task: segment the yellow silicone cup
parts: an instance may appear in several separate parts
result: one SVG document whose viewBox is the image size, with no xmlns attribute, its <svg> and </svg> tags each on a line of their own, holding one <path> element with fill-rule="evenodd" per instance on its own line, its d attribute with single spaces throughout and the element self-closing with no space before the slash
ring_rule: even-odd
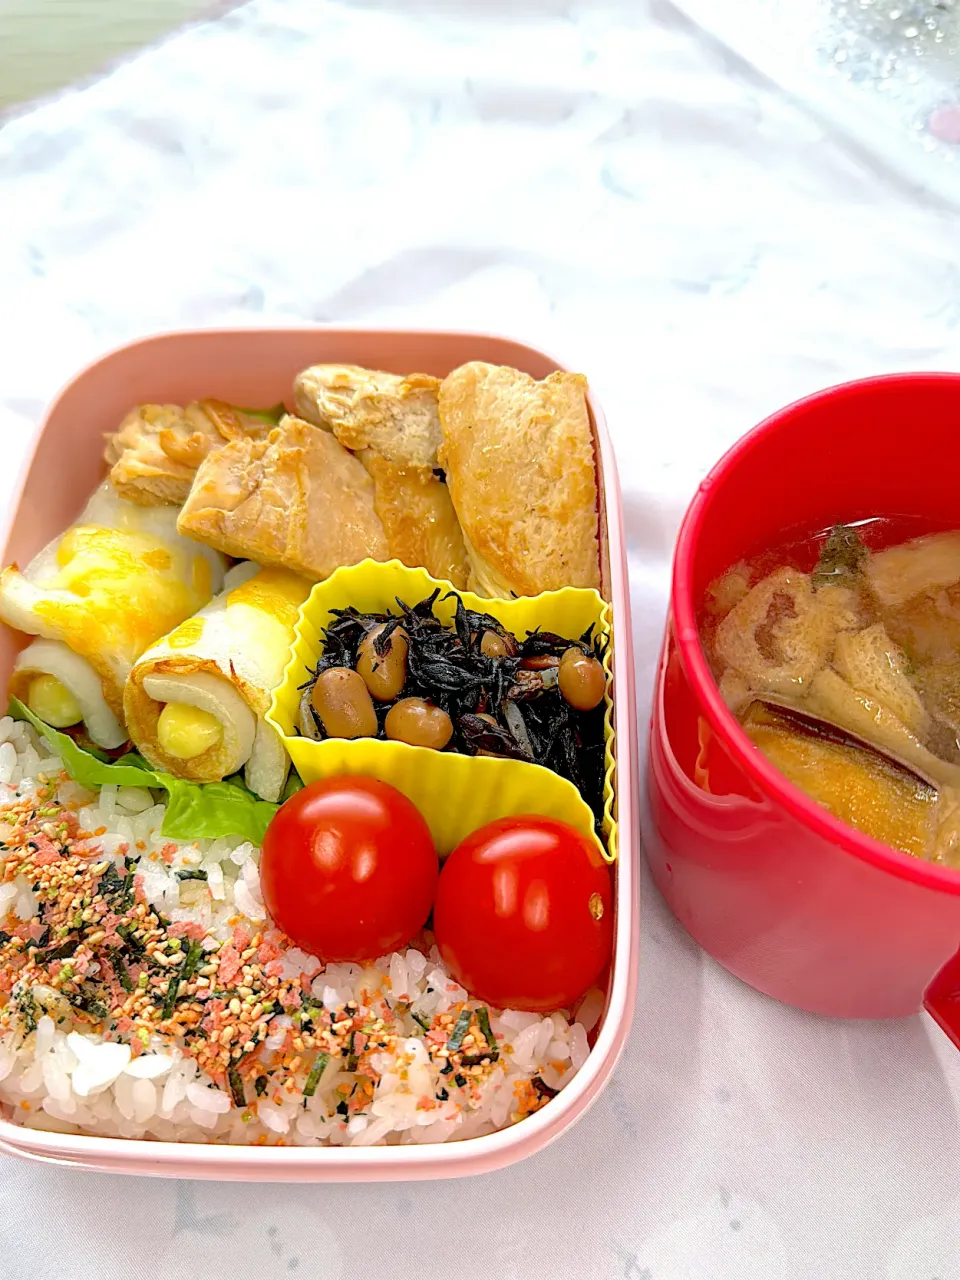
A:
<svg viewBox="0 0 960 1280">
<path fill-rule="evenodd" d="M 605 717 L 605 765 L 602 830 L 606 847 L 597 839 L 592 812 L 572 783 L 540 765 L 491 757 L 476 757 L 373 739 L 313 741 L 296 733 L 301 690 L 321 654 L 323 630 L 332 622 L 331 610 L 353 606 L 361 612 L 397 612 L 397 598 L 412 606 L 441 588 L 433 611 L 444 623 L 452 624 L 456 601 L 442 597 L 455 588 L 430 576 L 424 569 L 407 567 L 397 560 L 384 563 L 369 560 L 339 570 L 315 586 L 301 609 L 290 660 L 266 718 L 280 732 L 295 768 L 305 783 L 340 774 L 373 776 L 400 789 L 424 815 L 442 857 L 474 830 L 498 818 L 533 813 L 563 820 L 596 841 L 608 862 L 616 860 L 617 832 L 614 816 L 614 751 L 609 659 L 610 625 L 609 607 L 594 590 L 572 588 L 514 600 L 483 599 L 468 592 L 459 592 L 466 608 L 490 614 L 521 639 L 536 627 L 576 640 L 594 623 L 594 634 L 607 637 L 608 649 L 604 664 L 608 675 Z"/>
</svg>

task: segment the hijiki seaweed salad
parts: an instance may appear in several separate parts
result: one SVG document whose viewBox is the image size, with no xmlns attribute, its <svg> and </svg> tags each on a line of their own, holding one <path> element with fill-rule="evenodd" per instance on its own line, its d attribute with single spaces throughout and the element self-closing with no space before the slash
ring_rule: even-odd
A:
<svg viewBox="0 0 960 1280">
<path fill-rule="evenodd" d="M 305 736 L 320 740 L 329 737 L 378 737 L 472 755 L 494 756 L 543 765 L 573 783 L 594 812 L 598 830 L 602 819 L 604 758 L 603 699 L 607 683 L 602 664 L 605 646 L 592 627 L 575 641 L 539 629 L 518 640 L 492 615 L 469 610 L 457 594 L 454 626 L 445 626 L 433 613 L 440 590 L 411 607 L 398 598 L 396 613 L 361 613 L 353 608 L 334 610 L 335 620 L 324 630 L 322 656 L 303 688 L 298 729 Z"/>
<path fill-rule="evenodd" d="M 139 404 L 107 439 L 107 476 L 74 522 L 26 566 L 0 572 L 0 619 L 27 635 L 11 679 L 8 714 L 0 718 L 0 1118 L 64 1133 L 186 1142 L 345 1146 L 440 1142 L 490 1134 L 546 1106 L 584 1064 L 603 1011 L 613 935 L 613 884 L 602 846 L 607 688 L 605 640 L 593 627 L 568 636 L 535 626 L 516 636 L 490 613 L 466 607 L 460 591 L 509 600 L 574 586 L 598 600 L 597 489 L 583 378 L 557 373 L 540 382 L 514 370 L 472 363 L 441 379 L 324 364 L 302 371 L 292 388 L 297 415 L 205 400 L 186 405 Z M 543 812 L 477 824 L 441 859 L 426 818 L 403 792 L 368 773 L 322 776 L 304 785 L 268 712 L 292 651 L 297 620 L 314 584 L 353 564 L 389 575 L 388 559 L 425 568 L 445 586 L 385 613 L 363 613 L 344 600 L 325 629 L 319 659 L 301 691 L 297 729 L 304 738 L 378 738 L 421 749 L 540 765 L 572 783 L 589 806 L 579 829 Z M 489 488 L 486 450 L 510 447 L 509 480 Z M 300 504 L 285 500 L 294 476 L 314 495 Z M 486 533 L 492 521 L 507 534 L 508 555 Z M 450 601 L 450 625 L 435 613 Z"/>
</svg>

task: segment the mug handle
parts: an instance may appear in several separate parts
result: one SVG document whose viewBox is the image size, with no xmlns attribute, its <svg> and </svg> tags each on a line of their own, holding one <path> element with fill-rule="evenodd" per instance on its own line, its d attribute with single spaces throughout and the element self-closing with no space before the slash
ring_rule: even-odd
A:
<svg viewBox="0 0 960 1280">
<path fill-rule="evenodd" d="M 924 997 L 923 1006 L 957 1048 L 960 1048 L 960 950 L 958 950 L 939 971 L 927 989 Z"/>
</svg>

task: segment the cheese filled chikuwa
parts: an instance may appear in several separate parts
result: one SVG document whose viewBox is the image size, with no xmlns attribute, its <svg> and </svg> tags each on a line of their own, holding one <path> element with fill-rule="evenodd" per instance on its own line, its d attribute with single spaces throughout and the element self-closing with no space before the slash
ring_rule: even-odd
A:
<svg viewBox="0 0 960 1280">
<path fill-rule="evenodd" d="M 142 755 L 156 768 L 196 782 L 215 782 L 243 770 L 248 787 L 264 800 L 279 800 L 290 763 L 277 732 L 265 721 L 273 689 L 280 684 L 288 660 L 299 609 L 311 589 L 308 582 L 284 568 L 262 568 L 247 562 L 228 572 L 224 592 L 145 652 L 130 672 L 124 696 L 124 710 L 130 738 Z"/>
<path fill-rule="evenodd" d="M 176 532 L 176 508 L 145 508 L 121 498 L 108 481 L 98 487 L 76 522 L 44 548 L 22 571 L 14 564 L 0 573 L 0 618 L 18 630 L 38 637 L 17 656 L 9 690 L 47 723 L 58 729 L 79 727 L 98 748 L 116 749 L 127 740 L 122 711 L 123 687 L 133 663 L 148 646 L 208 602 L 221 585 L 226 561 L 219 553 Z"/>
</svg>

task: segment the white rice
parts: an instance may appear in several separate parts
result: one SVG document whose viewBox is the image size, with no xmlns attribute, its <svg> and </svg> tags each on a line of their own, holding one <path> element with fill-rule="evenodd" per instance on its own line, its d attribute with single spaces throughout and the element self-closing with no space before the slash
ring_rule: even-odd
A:
<svg viewBox="0 0 960 1280">
<path fill-rule="evenodd" d="M 183 1042 L 156 1036 L 137 1056 L 127 1044 L 92 1031 L 49 986 L 32 988 L 40 1018 L 31 1033 L 16 1021 L 0 1034 L 0 1110 L 15 1123 L 43 1129 L 145 1139 L 198 1142 L 306 1145 L 372 1145 L 435 1142 L 485 1135 L 515 1122 L 572 1079 L 589 1054 L 588 1034 L 602 1014 L 603 993 L 593 990 L 580 1003 L 575 1020 L 556 1012 L 546 1017 L 515 1011 L 488 1011 L 499 1057 L 478 1083 L 453 1075 L 431 1056 L 422 1025 L 449 1011 L 456 1015 L 469 997 L 445 972 L 435 948 L 427 944 L 380 958 L 372 965 L 328 964 L 293 947 L 282 955 L 283 979 L 312 974 L 311 995 L 331 1013 L 351 1002 L 382 1000 L 400 1038 L 395 1052 L 380 1051 L 369 1059 L 376 1069 L 371 1096 L 346 1106 L 345 1100 L 360 1082 L 343 1057 L 331 1057 L 309 1098 L 304 1096 L 305 1070 L 292 1090 L 272 1088 L 243 1107 L 198 1068 Z M 71 782 L 28 726 L 0 717 L 0 838 L 4 829 L 2 806 L 34 795 L 39 784 L 57 779 L 57 802 L 75 810 L 83 830 L 104 832 L 86 844 L 122 861 L 122 849 L 139 850 L 138 870 L 148 902 L 175 922 L 198 924 L 205 932 L 204 949 L 209 952 L 232 938 L 238 915 L 252 933 L 266 928 L 255 846 L 236 840 L 172 842 L 159 833 L 165 810 L 145 788 L 104 787 L 97 797 Z M 37 915 L 38 902 L 24 876 L 4 879 L 5 845 L 0 844 L 0 929 L 9 930 Z M 282 1012 L 270 1020 L 270 1034 L 257 1052 L 266 1062 L 289 1038 L 292 1019 Z M 208 880 L 177 881 L 177 870 L 203 869 Z"/>
</svg>

